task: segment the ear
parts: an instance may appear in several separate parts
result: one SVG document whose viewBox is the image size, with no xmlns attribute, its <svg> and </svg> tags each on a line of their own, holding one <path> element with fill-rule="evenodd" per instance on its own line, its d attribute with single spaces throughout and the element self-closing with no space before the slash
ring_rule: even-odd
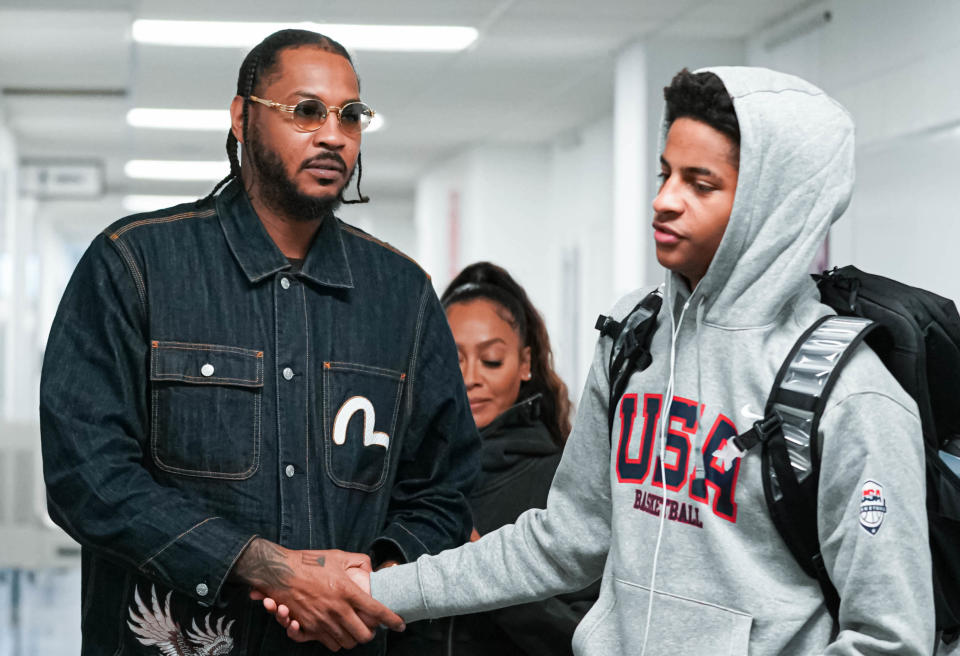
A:
<svg viewBox="0 0 960 656">
<path fill-rule="evenodd" d="M 521 350 L 520 357 L 520 374 L 522 380 L 527 381 L 531 379 L 531 348 L 527 346 Z"/>
<path fill-rule="evenodd" d="M 236 95 L 230 105 L 231 125 L 231 131 L 239 143 L 243 145 L 243 120 L 242 113 L 245 100 L 240 96 Z"/>
</svg>

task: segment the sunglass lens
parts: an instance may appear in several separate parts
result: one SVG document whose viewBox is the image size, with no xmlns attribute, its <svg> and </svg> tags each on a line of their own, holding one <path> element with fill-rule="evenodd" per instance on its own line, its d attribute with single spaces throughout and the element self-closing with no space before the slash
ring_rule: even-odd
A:
<svg viewBox="0 0 960 656">
<path fill-rule="evenodd" d="M 327 116 L 327 109 L 321 101 L 317 100 L 304 100 L 297 104 L 294 111 L 294 122 L 302 129 L 311 131 L 319 128 Z"/>
<path fill-rule="evenodd" d="M 340 111 L 340 120 L 341 124 L 345 130 L 358 131 L 366 129 L 369 125 L 374 114 L 372 109 L 364 103 L 358 102 L 352 102 L 345 105 Z"/>
</svg>

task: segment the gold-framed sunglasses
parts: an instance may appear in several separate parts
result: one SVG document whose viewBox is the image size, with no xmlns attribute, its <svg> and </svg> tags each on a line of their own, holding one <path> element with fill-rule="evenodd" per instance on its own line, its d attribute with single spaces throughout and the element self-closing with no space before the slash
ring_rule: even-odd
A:
<svg viewBox="0 0 960 656">
<path fill-rule="evenodd" d="M 306 99 L 299 102 L 295 105 L 288 105 L 250 95 L 247 99 L 291 115 L 293 122 L 299 129 L 309 132 L 315 131 L 323 125 L 331 112 L 336 113 L 339 126 L 344 132 L 353 133 L 358 133 L 369 127 L 375 114 L 374 110 L 364 103 L 359 101 L 349 102 L 340 107 L 336 106 L 327 107 L 323 102 L 317 99 Z"/>
</svg>

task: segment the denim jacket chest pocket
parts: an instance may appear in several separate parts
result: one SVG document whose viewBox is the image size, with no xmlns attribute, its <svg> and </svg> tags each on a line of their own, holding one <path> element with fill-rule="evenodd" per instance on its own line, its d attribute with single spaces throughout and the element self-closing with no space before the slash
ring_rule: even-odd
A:
<svg viewBox="0 0 960 656">
<path fill-rule="evenodd" d="M 261 408 L 264 376 L 263 351 L 231 346 L 168 341 L 152 341 L 150 365 L 151 405 L 150 449 L 154 463 L 162 470 L 179 475 L 239 480 L 251 477 L 259 469 L 261 433 Z"/>
<path fill-rule="evenodd" d="M 376 490 L 384 484 L 389 468 L 389 456 L 395 438 L 403 386 L 406 380 L 405 372 L 354 363 L 323 362 L 323 393 L 324 457 L 328 476 L 338 486 L 366 491 Z"/>
</svg>

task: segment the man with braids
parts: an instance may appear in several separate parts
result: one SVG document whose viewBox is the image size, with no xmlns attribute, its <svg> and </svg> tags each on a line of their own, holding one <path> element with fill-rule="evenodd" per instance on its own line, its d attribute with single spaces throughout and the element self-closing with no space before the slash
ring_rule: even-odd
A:
<svg viewBox="0 0 960 656">
<path fill-rule="evenodd" d="M 834 313 L 821 302 L 807 270 L 831 224 L 845 211 L 853 189 L 854 129 L 849 114 L 821 90 L 798 78 L 765 69 L 726 67 L 695 73 L 681 72 L 667 89 L 660 158 L 660 188 L 652 208 L 657 257 L 667 272 L 651 345 L 652 364 L 632 374 L 608 424 L 610 337 L 601 337 L 579 408 L 544 510 L 535 509 L 471 544 L 372 574 L 372 594 L 410 622 L 533 601 L 575 589 L 602 575 L 600 597 L 573 636 L 573 652 L 582 655 L 871 655 L 922 656 L 934 648 L 934 613 L 924 494 L 924 455 L 917 406 L 868 347 L 857 347 L 830 394 L 817 431 L 821 457 L 818 487 L 817 526 L 823 565 L 840 595 L 838 621 L 834 623 L 819 584 L 799 566 L 770 518 L 763 487 L 760 449 L 732 453 L 731 440 L 759 419 L 778 369 L 801 334 L 819 318 Z M 884 520 L 861 523 L 862 503 L 882 497 Z M 618 322 L 646 295 L 641 290 L 623 299 L 612 312 Z"/>
<path fill-rule="evenodd" d="M 460 374 L 456 348 L 429 278 L 409 258 L 333 216 L 356 167 L 359 201 L 361 131 L 374 113 L 361 99 L 352 60 L 341 45 L 317 33 L 286 29 L 268 37 L 251 51 L 241 66 L 227 144 L 231 174 L 201 201 L 119 220 L 97 237 L 80 262 L 66 291 L 48 340 L 41 386 L 41 431 L 50 516 L 83 546 L 83 654 L 323 654 L 345 647 L 358 654 L 383 653 L 382 625 L 400 631 L 403 621 L 356 585 L 357 574 L 464 543 L 472 525 L 465 495 L 479 468 L 479 442 Z M 268 595 L 295 611 L 312 643 L 294 645 L 256 600 Z"/>
</svg>

